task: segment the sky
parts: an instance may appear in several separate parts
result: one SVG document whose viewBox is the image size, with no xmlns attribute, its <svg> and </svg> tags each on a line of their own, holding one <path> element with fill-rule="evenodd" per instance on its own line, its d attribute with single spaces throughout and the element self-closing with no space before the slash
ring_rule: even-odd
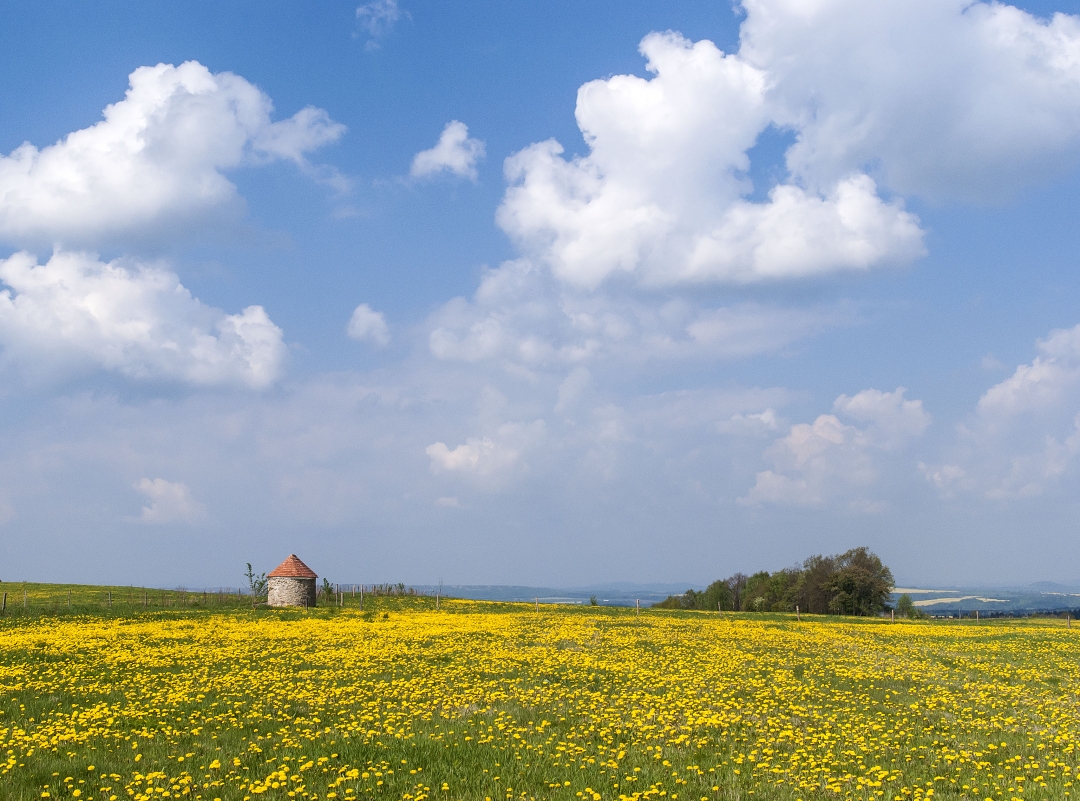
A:
<svg viewBox="0 0 1080 801">
<path fill-rule="evenodd" d="M 1080 582 L 1080 219 L 1080 10 L 1075 3 L 994 4 L 951 0 L 533 3 L 376 0 L 365 3 L 6 3 L 0 47 L 0 579 L 202 587 L 238 585 L 248 561 L 261 573 L 293 552 L 330 581 L 577 586 L 615 582 L 704 584 L 739 571 L 779 570 L 812 555 L 870 546 L 906 586 Z"/>
</svg>

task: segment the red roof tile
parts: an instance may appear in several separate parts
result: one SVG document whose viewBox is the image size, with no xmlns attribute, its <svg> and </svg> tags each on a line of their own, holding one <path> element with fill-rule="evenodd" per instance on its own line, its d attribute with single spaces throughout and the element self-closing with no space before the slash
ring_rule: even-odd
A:
<svg viewBox="0 0 1080 801">
<path fill-rule="evenodd" d="M 315 579 L 318 576 L 294 554 L 290 554 L 288 558 L 272 571 L 268 574 L 268 577 L 284 577 L 307 578 Z"/>
</svg>

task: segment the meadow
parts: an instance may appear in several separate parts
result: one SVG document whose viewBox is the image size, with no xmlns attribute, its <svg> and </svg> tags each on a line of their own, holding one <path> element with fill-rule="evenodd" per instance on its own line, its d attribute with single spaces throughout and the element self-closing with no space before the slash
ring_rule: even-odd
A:
<svg viewBox="0 0 1080 801">
<path fill-rule="evenodd" d="M 1080 728 L 1080 629 L 1058 620 L 916 622 L 759 614 L 514 605 L 412 598 L 368 598 L 362 613 L 350 597 L 344 609 L 256 610 L 190 594 L 183 604 L 142 605 L 136 595 L 109 608 L 99 590 L 68 608 L 62 592 L 25 610 L 11 603 L 0 623 L 0 799 L 336 799 L 512 801 L 516 799 L 714 801 L 761 799 L 1062 799 L 1072 793 Z"/>
</svg>

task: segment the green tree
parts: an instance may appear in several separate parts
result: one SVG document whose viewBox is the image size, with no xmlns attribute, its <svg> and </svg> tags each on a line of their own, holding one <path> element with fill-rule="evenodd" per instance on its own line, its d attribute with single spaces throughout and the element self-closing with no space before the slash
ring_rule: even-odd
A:
<svg viewBox="0 0 1080 801">
<path fill-rule="evenodd" d="M 916 608 L 910 595 L 904 592 L 897 601 L 896 609 L 897 613 L 904 617 L 911 618 Z"/>
<path fill-rule="evenodd" d="M 884 609 L 894 584 L 893 575 L 877 556 L 864 547 L 858 547 L 836 557 L 836 570 L 826 586 L 833 593 L 828 610 L 835 613 L 867 616 L 880 614 Z"/>
<path fill-rule="evenodd" d="M 903 617 L 911 619 L 925 619 L 928 615 L 915 605 L 910 595 L 905 593 L 900 596 L 897 602 L 896 612 Z"/>
<path fill-rule="evenodd" d="M 735 611 L 742 611 L 744 607 L 743 602 L 744 591 L 749 578 L 740 572 L 737 572 L 726 580 L 732 596 L 732 609 Z"/>
<path fill-rule="evenodd" d="M 794 592 L 794 601 L 802 612 L 813 614 L 828 614 L 832 594 L 829 585 L 836 571 L 836 557 L 814 555 L 805 560 L 799 573 L 798 582 Z"/>
<path fill-rule="evenodd" d="M 699 608 L 714 611 L 733 610 L 733 598 L 729 584 L 724 580 L 717 580 L 710 584 L 703 593 L 698 594 Z"/>
</svg>

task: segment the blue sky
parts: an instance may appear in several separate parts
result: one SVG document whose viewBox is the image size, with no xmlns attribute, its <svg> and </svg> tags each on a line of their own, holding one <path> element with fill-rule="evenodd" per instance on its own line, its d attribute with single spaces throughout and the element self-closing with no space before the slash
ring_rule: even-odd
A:
<svg viewBox="0 0 1080 801">
<path fill-rule="evenodd" d="M 234 584 L 245 561 L 267 570 L 293 551 L 331 580 L 569 585 L 625 580 L 697 583 L 869 544 L 905 583 L 1012 583 L 1080 580 L 1076 491 L 1080 456 L 1080 284 L 1076 270 L 1080 135 L 1080 20 L 1069 5 L 753 0 L 736 7 L 706 3 L 446 4 L 381 0 L 364 4 L 9 4 L 0 38 L 0 404 L 0 532 L 6 544 L 1 578 L 204 585 Z"/>
</svg>

